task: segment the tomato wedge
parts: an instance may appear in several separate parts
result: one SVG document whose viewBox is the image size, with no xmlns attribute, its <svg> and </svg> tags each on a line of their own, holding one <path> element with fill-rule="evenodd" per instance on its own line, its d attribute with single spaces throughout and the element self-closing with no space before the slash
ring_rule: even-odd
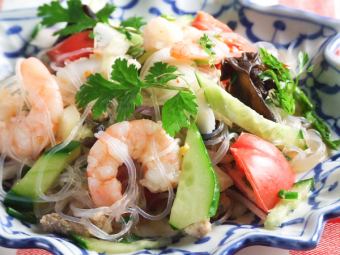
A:
<svg viewBox="0 0 340 255">
<path fill-rule="evenodd" d="M 192 26 L 198 28 L 196 29 L 204 30 L 208 30 L 218 32 L 232 32 L 232 28 L 231 30 L 227 25 L 216 19 L 214 17 L 207 13 L 202 11 L 199 11 L 196 16 L 192 23 Z"/>
<path fill-rule="evenodd" d="M 50 60 L 57 63 L 57 65 L 64 65 L 64 61 L 73 61 L 78 59 L 82 57 L 89 57 L 89 55 L 93 53 L 94 40 L 89 37 L 91 31 L 85 31 L 74 34 L 61 42 L 47 52 L 47 54 Z"/>
<path fill-rule="evenodd" d="M 290 189 L 294 183 L 295 175 L 290 165 L 282 153 L 272 144 L 254 135 L 246 133 L 242 133 L 230 149 L 236 163 L 235 167 L 228 168 L 227 172 L 233 180 L 236 186 L 240 190 L 261 209 L 266 212 L 273 208 L 278 201 L 279 200 L 278 193 L 281 189 Z"/>
</svg>

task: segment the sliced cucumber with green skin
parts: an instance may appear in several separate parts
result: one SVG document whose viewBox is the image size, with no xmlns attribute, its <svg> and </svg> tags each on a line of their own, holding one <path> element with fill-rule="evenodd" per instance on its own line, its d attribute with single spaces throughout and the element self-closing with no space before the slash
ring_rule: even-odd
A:
<svg viewBox="0 0 340 255">
<path fill-rule="evenodd" d="M 278 142 L 286 146 L 297 146 L 301 148 L 305 148 L 305 142 L 302 137 L 301 139 L 300 130 L 295 128 L 271 121 L 265 118 L 252 109 L 241 102 L 215 83 L 198 73 L 196 73 L 197 79 L 200 85 L 203 89 L 208 103 L 220 120 L 224 121 L 227 124 L 231 122 L 236 124 L 249 132 L 258 136 L 272 143 Z"/>
<path fill-rule="evenodd" d="M 173 206 L 171 210 L 170 219 L 169 223 L 175 228 L 182 229 L 194 223 L 208 219 L 216 214 L 219 202 L 220 191 L 218 181 L 207 151 L 200 134 L 195 124 L 193 124 L 189 127 L 185 143 L 190 147 L 184 156 L 182 164 L 182 171 L 180 177 L 175 199 Z"/>
<path fill-rule="evenodd" d="M 72 235 L 74 242 L 83 248 L 101 253 L 114 254 L 125 253 L 137 251 L 144 249 L 155 249 L 166 246 L 169 242 L 169 240 L 162 239 L 158 240 L 152 240 L 142 239 L 137 241 L 129 242 L 114 242 L 85 237 L 77 235 Z"/>
<path fill-rule="evenodd" d="M 33 207 L 34 200 L 39 197 L 39 190 L 37 186 L 42 179 L 40 190 L 43 193 L 47 192 L 51 187 L 65 168 L 67 164 L 69 164 L 80 155 L 80 142 L 73 141 L 64 148 L 58 151 L 54 152 L 54 148 L 47 151 L 40 157 L 22 179 L 17 182 L 6 195 L 4 203 L 8 207 L 18 210 L 30 211 Z"/>
<path fill-rule="evenodd" d="M 311 192 L 309 192 L 313 189 L 314 183 L 314 179 L 312 178 L 297 182 L 293 186 L 289 191 L 298 193 L 298 199 L 281 199 L 278 203 L 269 213 L 264 223 L 264 227 L 267 229 L 274 229 L 280 226 L 294 211 L 300 204 L 306 202 Z"/>
<path fill-rule="evenodd" d="M 17 210 L 10 207 L 7 207 L 6 210 L 7 214 L 22 221 L 29 222 L 27 223 L 37 224 L 38 222 L 37 218 L 36 217 L 33 212 L 21 212 Z"/>
</svg>

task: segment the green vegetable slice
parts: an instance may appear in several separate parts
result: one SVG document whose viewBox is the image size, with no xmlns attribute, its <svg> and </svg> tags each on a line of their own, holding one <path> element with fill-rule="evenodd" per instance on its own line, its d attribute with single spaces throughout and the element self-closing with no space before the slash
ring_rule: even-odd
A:
<svg viewBox="0 0 340 255">
<path fill-rule="evenodd" d="M 286 146 L 297 146 L 301 148 L 305 148 L 305 143 L 300 134 L 300 130 L 278 123 L 266 119 L 251 108 L 247 106 L 224 90 L 218 85 L 204 77 L 200 74 L 196 73 L 199 84 L 203 88 L 207 101 L 219 119 L 228 124 L 231 122 L 236 124 L 246 130 L 272 143 L 279 143 Z"/>
<path fill-rule="evenodd" d="M 193 124 L 189 127 L 186 139 L 186 143 L 189 147 L 188 151 L 184 156 L 182 164 L 182 169 L 175 199 L 170 216 L 170 224 L 177 229 L 182 229 L 192 224 L 208 219 L 216 214 L 219 202 L 220 191 L 218 181 L 210 159 L 201 136 L 195 124 Z"/>
</svg>

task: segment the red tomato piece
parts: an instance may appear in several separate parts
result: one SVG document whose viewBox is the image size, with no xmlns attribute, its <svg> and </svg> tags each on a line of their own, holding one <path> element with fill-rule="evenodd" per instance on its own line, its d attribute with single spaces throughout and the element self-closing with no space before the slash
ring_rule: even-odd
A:
<svg viewBox="0 0 340 255">
<path fill-rule="evenodd" d="M 281 189 L 290 189 L 295 181 L 295 174 L 282 152 L 272 144 L 254 135 L 246 133 L 242 133 L 237 140 L 231 147 L 230 150 L 235 160 L 236 165 L 234 169 L 227 169 L 228 173 L 233 180 L 237 188 L 241 190 L 249 199 L 256 203 L 258 207 L 267 212 L 274 207 L 279 200 L 278 193 Z"/>
<path fill-rule="evenodd" d="M 202 11 L 199 11 L 196 16 L 191 25 L 201 30 L 209 30 L 219 32 L 232 32 L 232 28 L 231 30 L 227 25 L 216 19 L 214 17 L 207 13 Z"/>
<path fill-rule="evenodd" d="M 73 61 L 78 59 L 82 57 L 89 57 L 89 55 L 93 53 L 94 40 L 89 37 L 91 31 L 83 31 L 72 35 L 55 46 L 50 50 L 46 53 L 51 61 L 55 62 L 59 65 L 63 65 L 65 61 Z"/>
</svg>

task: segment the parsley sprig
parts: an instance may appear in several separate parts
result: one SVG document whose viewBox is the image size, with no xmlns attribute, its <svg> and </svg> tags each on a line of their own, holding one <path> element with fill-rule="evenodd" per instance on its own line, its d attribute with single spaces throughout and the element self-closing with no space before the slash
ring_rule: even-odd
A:
<svg viewBox="0 0 340 255">
<path fill-rule="evenodd" d="M 108 3 L 100 10 L 96 13 L 94 17 L 89 16 L 84 10 L 82 5 L 81 0 L 68 0 L 66 9 L 63 7 L 59 1 L 53 1 L 49 4 L 44 4 L 38 8 L 38 16 L 42 18 L 42 25 L 49 27 L 54 25 L 58 23 L 66 22 L 67 26 L 55 32 L 56 35 L 65 36 L 69 35 L 89 29 L 93 28 L 99 22 L 107 23 L 111 14 L 113 13 L 116 8 L 114 5 Z"/>
<path fill-rule="evenodd" d="M 259 52 L 262 62 L 266 65 L 267 69 L 259 75 L 262 80 L 272 79 L 276 85 L 277 89 L 274 93 L 272 99 L 275 104 L 280 107 L 289 114 L 294 114 L 296 110 L 296 103 L 298 103 L 300 107 L 301 113 L 320 134 L 324 142 L 332 149 L 337 149 L 340 145 L 340 140 L 331 140 L 331 132 L 325 121 L 317 116 L 314 105 L 308 97 L 299 86 L 300 77 L 305 71 L 310 72 L 312 71 L 312 67 L 307 68 L 309 58 L 307 53 L 300 52 L 298 56 L 298 72 L 294 80 L 289 69 L 281 62 L 278 59 L 263 48 L 260 48 Z"/>
<path fill-rule="evenodd" d="M 216 54 L 213 50 L 213 48 L 215 45 L 208 36 L 209 35 L 205 34 L 199 39 L 199 44 L 202 48 L 209 56 L 209 64 L 213 64 L 213 63 L 215 59 Z"/>
<path fill-rule="evenodd" d="M 78 105 L 83 108 L 87 106 L 91 102 L 95 101 L 92 111 L 94 118 L 97 118 L 107 111 L 109 104 L 112 100 L 116 100 L 118 106 L 116 110 L 117 112 L 116 121 L 119 122 L 128 119 L 133 113 L 136 107 L 142 105 L 142 90 L 153 87 L 164 89 L 176 89 L 167 85 L 168 82 L 178 78 L 177 68 L 162 62 L 156 62 L 150 69 L 144 80 L 139 77 L 137 68 L 133 65 L 129 65 L 126 59 L 118 58 L 113 65 L 110 80 L 105 79 L 101 74 L 97 74 L 91 75 L 80 89 L 76 95 L 76 101 Z M 175 96 L 166 101 L 162 110 L 162 119 L 163 127 L 169 134 L 173 136 L 183 127 L 188 127 L 197 114 L 198 108 L 195 95 L 190 90 L 182 88 L 177 88 L 178 92 Z"/>
</svg>

